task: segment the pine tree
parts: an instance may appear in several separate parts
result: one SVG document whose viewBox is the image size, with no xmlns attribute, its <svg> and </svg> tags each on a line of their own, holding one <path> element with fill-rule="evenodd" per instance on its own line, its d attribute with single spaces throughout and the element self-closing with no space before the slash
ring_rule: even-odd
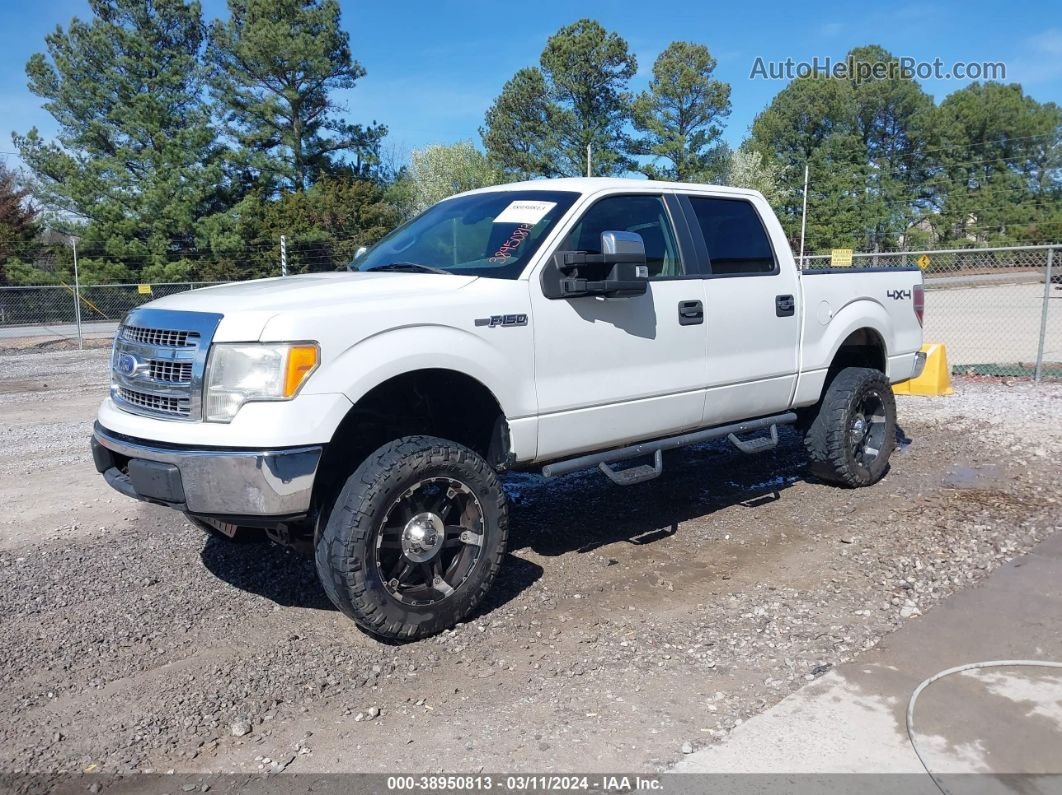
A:
<svg viewBox="0 0 1062 795">
<path fill-rule="evenodd" d="M 721 151 L 720 142 L 725 119 L 730 113 L 730 85 L 712 77 L 717 61 L 703 45 L 681 41 L 670 44 L 656 59 L 648 91 L 642 92 L 632 104 L 633 127 L 643 135 L 634 142 L 633 153 L 653 158 L 650 162 L 641 164 L 638 169 L 651 178 L 685 181 L 706 181 L 718 175 Z"/>
<path fill-rule="evenodd" d="M 337 0 L 229 0 L 230 19 L 213 23 L 210 30 L 211 84 L 230 133 L 239 144 L 240 154 L 257 187 L 270 192 L 286 189 L 300 192 L 335 170 L 338 157 L 350 154 L 355 172 L 366 176 L 377 162 L 380 141 L 387 129 L 375 123 L 365 125 L 348 123 L 335 99 L 335 92 L 353 88 L 367 72 L 351 55 L 348 34 L 340 28 L 340 8 Z"/>
<path fill-rule="evenodd" d="M 852 88 L 844 81 L 833 77 L 811 76 L 794 80 L 777 94 L 770 104 L 753 122 L 749 147 L 782 170 L 782 199 L 777 209 L 789 239 L 795 244 L 799 238 L 802 207 L 804 167 L 808 164 L 812 177 L 808 200 L 806 250 L 811 253 L 835 247 L 855 246 L 860 237 L 860 186 L 865 162 L 856 131 Z"/>
<path fill-rule="evenodd" d="M 623 173 L 634 165 L 627 154 L 630 147 L 624 128 L 630 116 L 629 81 L 637 71 L 637 62 L 624 39 L 592 20 L 583 19 L 564 27 L 550 37 L 541 55 L 539 67 L 521 70 L 505 87 L 488 112 L 481 133 L 490 158 L 507 173 L 523 176 L 578 176 L 586 174 L 587 151 L 590 147 L 594 176 L 608 176 Z"/>
<path fill-rule="evenodd" d="M 204 36 L 199 3 L 180 0 L 91 0 L 92 20 L 73 19 L 66 30 L 59 28 L 45 38 L 47 52 L 33 55 L 26 66 L 30 90 L 40 98 L 59 126 L 56 141 L 45 141 L 35 128 L 13 140 L 33 175 L 37 197 L 49 209 L 88 223 L 86 247 L 92 246 L 103 256 L 125 259 L 137 265 L 166 263 L 194 245 L 196 220 L 214 210 L 220 180 L 219 149 L 204 101 L 200 57 Z"/>
<path fill-rule="evenodd" d="M 1053 103 L 1040 104 L 1026 95 L 1018 84 L 974 83 L 947 96 L 935 112 L 933 155 L 936 167 L 933 178 L 938 212 L 932 218 L 942 240 L 968 244 L 972 242 L 1006 244 L 1024 240 L 1025 228 L 1045 223 L 1062 209 L 1062 180 L 1059 169 L 1062 164 L 1062 109 Z"/>
<path fill-rule="evenodd" d="M 490 159 L 504 169 L 506 173 L 517 179 L 528 179 L 535 176 L 552 177 L 560 174 L 555 163 L 556 140 L 554 134 L 557 108 L 550 98 L 544 76 L 538 68 L 526 68 L 518 71 L 503 87 L 501 93 L 486 113 L 485 124 L 479 131 Z"/>
</svg>

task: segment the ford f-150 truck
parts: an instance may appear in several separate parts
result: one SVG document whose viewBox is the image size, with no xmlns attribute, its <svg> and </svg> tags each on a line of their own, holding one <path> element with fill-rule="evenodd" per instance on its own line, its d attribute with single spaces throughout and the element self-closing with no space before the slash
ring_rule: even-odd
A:
<svg viewBox="0 0 1062 795">
<path fill-rule="evenodd" d="M 372 634 L 401 640 L 422 637 L 450 627 L 474 610 L 497 575 L 507 544 L 507 502 L 498 474 L 508 469 L 540 470 L 547 477 L 596 466 L 618 486 L 659 476 L 666 450 L 724 436 L 746 454 L 776 446 L 779 425 L 794 424 L 803 431 L 810 465 L 817 477 L 848 487 L 870 486 L 884 475 L 895 441 L 895 403 L 890 384 L 914 378 L 922 369 L 922 279 L 918 268 L 799 270 L 777 219 L 760 193 L 734 188 L 616 179 L 557 179 L 479 189 L 442 201 L 358 255 L 349 270 L 215 286 L 157 300 L 129 312 L 116 334 L 111 363 L 111 390 L 100 407 L 92 441 L 95 464 L 110 485 L 130 497 L 175 508 L 203 529 L 230 536 L 256 531 L 313 554 L 322 585 L 335 606 Z"/>
</svg>

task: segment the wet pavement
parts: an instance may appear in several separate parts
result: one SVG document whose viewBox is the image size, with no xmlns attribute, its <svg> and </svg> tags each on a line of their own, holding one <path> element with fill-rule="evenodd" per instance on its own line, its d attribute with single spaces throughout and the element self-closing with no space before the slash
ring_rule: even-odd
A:
<svg viewBox="0 0 1062 795">
<path fill-rule="evenodd" d="M 953 673 L 925 687 L 914 706 L 912 734 L 908 734 L 907 713 L 911 696 L 920 683 L 947 669 L 987 661 L 1031 661 L 1062 663 L 1062 535 L 1055 534 L 1024 557 L 1015 559 L 990 576 L 981 586 L 956 595 L 926 616 L 911 622 L 854 661 L 838 667 L 734 730 L 727 740 L 684 758 L 675 769 L 679 772 L 752 773 L 924 773 L 926 768 L 939 775 L 970 773 L 1013 774 L 1062 774 L 1062 667 L 994 665 Z M 1009 782 L 1020 788 L 1022 779 Z"/>
</svg>

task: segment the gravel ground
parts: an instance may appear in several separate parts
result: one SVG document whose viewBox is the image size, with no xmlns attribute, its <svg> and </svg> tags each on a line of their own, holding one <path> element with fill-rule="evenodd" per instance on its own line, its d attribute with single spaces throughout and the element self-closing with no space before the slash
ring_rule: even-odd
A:
<svg viewBox="0 0 1062 795">
<path fill-rule="evenodd" d="M 384 645 L 365 636 L 329 606 L 309 562 L 269 544 L 236 545 L 202 535 L 175 513 L 112 494 L 93 470 L 86 447 L 93 413 L 105 389 L 106 352 L 6 355 L 0 370 L 0 499 L 9 507 L 0 528 L 0 772 L 128 771 L 648 771 L 665 769 L 684 753 L 725 736 L 732 728 L 840 662 L 846 661 L 1051 533 L 1060 523 L 1062 385 L 961 380 L 951 399 L 900 398 L 902 442 L 887 478 L 870 490 L 842 490 L 805 479 L 799 439 L 788 430 L 778 450 L 749 459 L 717 443 L 668 454 L 660 480 L 623 490 L 598 475 L 578 474 L 550 482 L 533 475 L 511 475 L 512 544 L 498 584 L 478 616 L 456 630 L 412 645 Z"/>
</svg>

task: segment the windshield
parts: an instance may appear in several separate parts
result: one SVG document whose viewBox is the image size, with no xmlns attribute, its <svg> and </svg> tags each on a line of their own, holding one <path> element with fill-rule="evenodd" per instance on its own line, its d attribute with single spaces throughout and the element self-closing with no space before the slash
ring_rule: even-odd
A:
<svg viewBox="0 0 1062 795">
<path fill-rule="evenodd" d="M 571 206 L 579 194 L 571 192 L 522 190 L 486 192 L 444 200 L 392 232 L 355 261 L 351 266 L 361 271 L 378 269 L 399 270 L 442 270 L 446 272 L 497 278 L 516 279 L 549 231 Z"/>
</svg>

